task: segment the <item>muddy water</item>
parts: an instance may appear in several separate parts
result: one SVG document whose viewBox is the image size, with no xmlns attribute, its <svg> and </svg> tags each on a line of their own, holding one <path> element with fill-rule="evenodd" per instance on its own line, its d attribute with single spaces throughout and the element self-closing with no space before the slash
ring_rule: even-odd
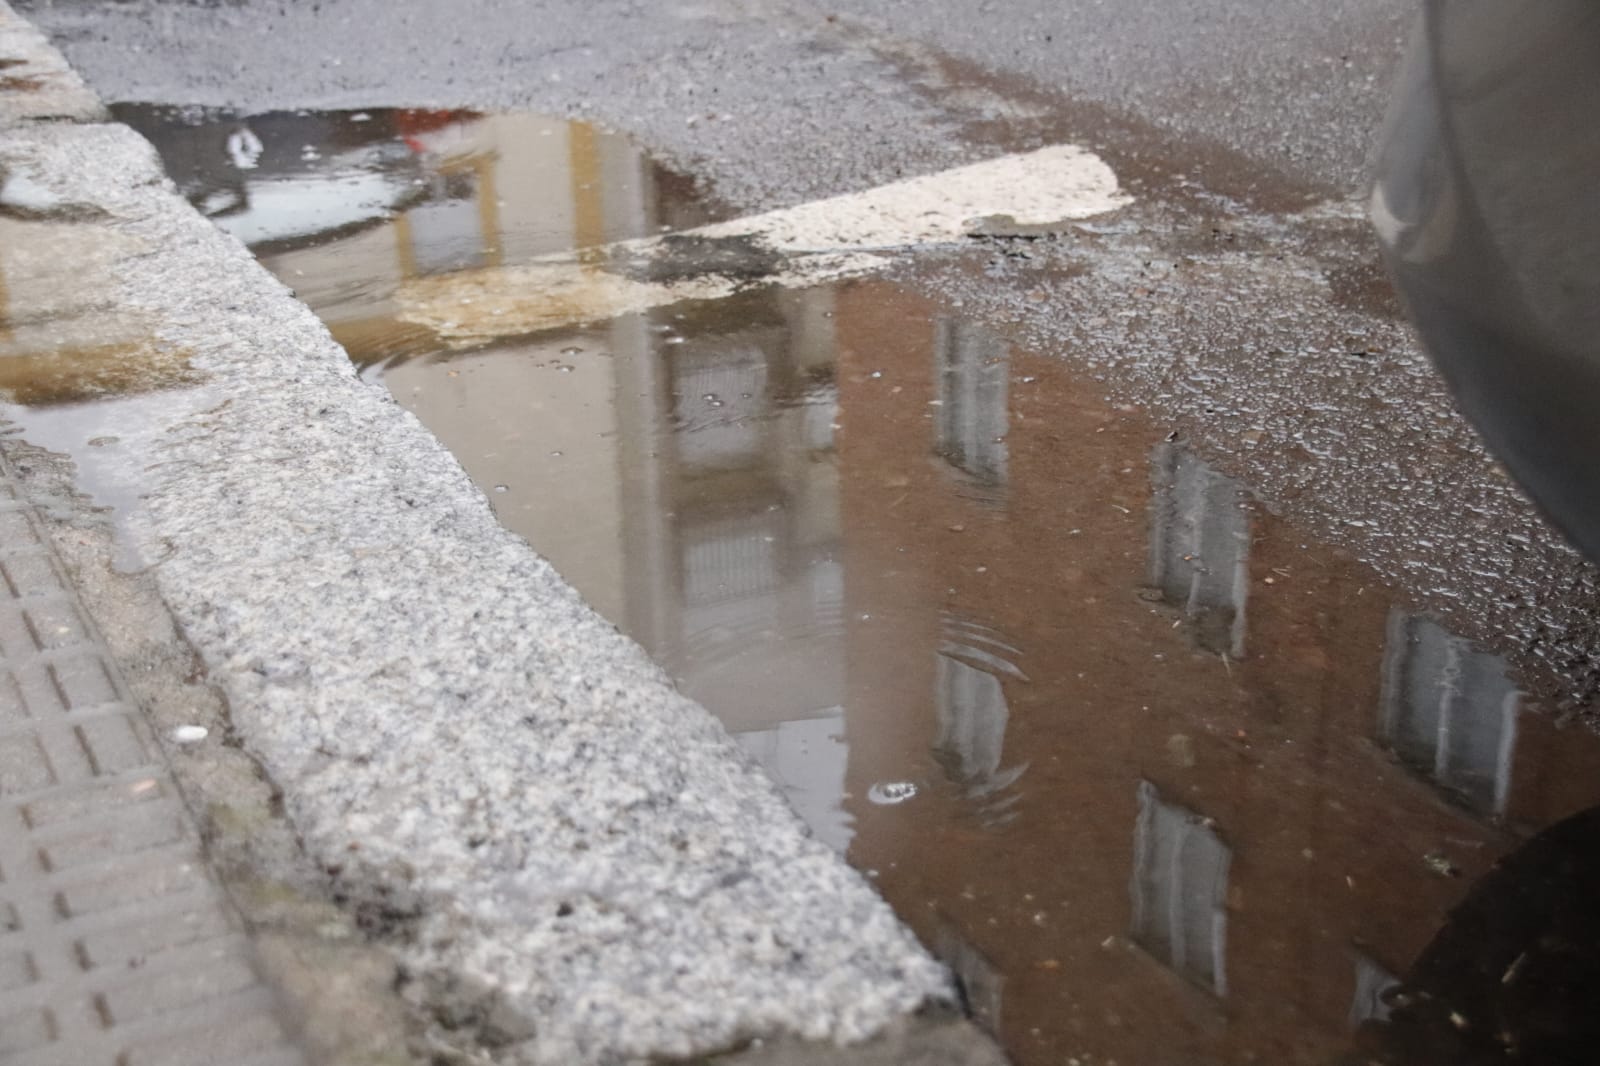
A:
<svg viewBox="0 0 1600 1066">
<path fill-rule="evenodd" d="M 689 184 L 653 167 L 622 140 L 532 118 L 351 113 L 298 117 L 280 138 L 266 119 L 127 112 L 157 139 L 183 188 L 317 308 L 359 361 L 453 450 L 501 515 L 717 714 L 816 831 L 866 874 L 962 979 L 971 1010 L 1022 1064 L 1586 1061 L 1599 932 L 1587 914 L 1600 883 L 1600 741 L 1533 708 L 1504 664 L 1415 612 L 1359 562 L 1310 541 L 1149 413 L 1110 407 L 1063 353 L 1033 353 L 902 288 L 867 280 L 799 291 L 744 283 L 737 295 L 500 337 L 488 312 L 460 302 L 466 345 L 406 324 L 407 294 L 419 278 L 467 277 L 539 257 L 702 222 Z"/>
</svg>

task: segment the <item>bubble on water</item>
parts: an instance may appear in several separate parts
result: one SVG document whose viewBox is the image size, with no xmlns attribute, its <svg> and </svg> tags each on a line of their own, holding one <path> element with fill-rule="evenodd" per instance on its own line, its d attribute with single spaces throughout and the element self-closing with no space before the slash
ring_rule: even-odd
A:
<svg viewBox="0 0 1600 1066">
<path fill-rule="evenodd" d="M 497 484 L 493 486 L 493 491 L 497 493 L 503 493 L 508 492 L 509 486 L 505 484 Z"/>
<path fill-rule="evenodd" d="M 918 791 L 916 784 L 908 781 L 874 783 L 868 790 L 868 800 L 877 805 L 897 805 L 915 797 Z"/>
<path fill-rule="evenodd" d="M 561 349 L 560 354 L 564 356 L 572 357 L 580 354 L 585 350 L 578 346 L 574 345 Z"/>
</svg>

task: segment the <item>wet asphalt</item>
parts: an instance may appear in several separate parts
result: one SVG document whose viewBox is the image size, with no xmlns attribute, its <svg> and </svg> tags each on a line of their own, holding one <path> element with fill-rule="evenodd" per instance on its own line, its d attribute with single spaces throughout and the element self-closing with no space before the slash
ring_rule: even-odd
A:
<svg viewBox="0 0 1600 1066">
<path fill-rule="evenodd" d="M 517 108 L 598 120 L 698 182 L 700 197 L 733 214 L 789 205 L 1052 142 L 1084 143 L 1105 158 L 1137 202 L 1113 223 L 1042 241 L 997 241 L 962 253 L 907 256 L 900 269 L 920 287 L 1035 349 L 1058 353 L 1093 372 L 1111 399 L 1147 409 L 1312 532 L 1373 565 L 1423 610 L 1530 669 L 1525 684 L 1561 713 L 1584 710 L 1597 686 L 1592 609 L 1600 600 L 1596 577 L 1525 502 L 1463 423 L 1404 322 L 1384 276 L 1360 201 L 1367 159 L 1411 12 L 1403 3 L 989 5 L 690 3 L 676 5 L 429 3 L 34 3 L 24 5 L 107 100 L 266 108 L 379 106 Z"/>
<path fill-rule="evenodd" d="M 1193 146 L 1196 141 L 1241 153 L 1264 174 L 1279 172 L 1333 191 L 1358 186 L 1412 6 L 1391 0 L 1254 4 L 1237 0 L 1046 3 L 754 2 L 497 4 L 487 0 L 390 4 L 365 0 L 332 0 L 311 4 L 30 0 L 22 5 L 111 99 L 265 108 L 396 105 L 531 109 L 603 120 L 635 135 L 663 157 L 696 170 L 743 208 L 769 207 L 868 185 L 970 156 L 982 143 L 961 133 L 966 111 L 1007 113 L 1003 97 L 976 89 L 958 106 L 928 103 L 906 68 L 948 57 L 1049 94 L 1055 103 L 1104 110 Z"/>
</svg>

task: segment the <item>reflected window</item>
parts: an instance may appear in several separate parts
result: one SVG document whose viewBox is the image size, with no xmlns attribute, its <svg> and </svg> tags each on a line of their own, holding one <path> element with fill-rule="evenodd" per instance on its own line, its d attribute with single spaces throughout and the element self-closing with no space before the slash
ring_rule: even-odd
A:
<svg viewBox="0 0 1600 1066">
<path fill-rule="evenodd" d="M 999 678 L 942 652 L 937 657 L 936 705 L 939 727 L 936 749 L 949 770 L 962 781 L 983 781 L 992 778 L 999 770 L 1009 713 L 1009 708 Z"/>
<path fill-rule="evenodd" d="M 835 426 L 839 417 L 838 387 L 831 381 L 813 383 L 805 390 L 800 405 L 802 417 L 802 437 L 808 450 L 813 452 L 832 451 L 835 445 Z"/>
<path fill-rule="evenodd" d="M 1355 1028 L 1368 1021 L 1382 1022 L 1389 1019 L 1390 1007 L 1384 996 L 1399 986 L 1399 981 L 1389 970 L 1367 956 L 1358 954 L 1355 959 L 1355 991 L 1349 1018 L 1350 1027 Z"/>
<path fill-rule="evenodd" d="M 1007 480 L 1007 453 L 1009 349 L 1002 337 L 967 322 L 943 318 L 936 323 L 934 343 L 935 380 L 937 400 L 935 451 L 952 465 L 987 485 L 1001 485 Z"/>
<path fill-rule="evenodd" d="M 1153 784 L 1141 782 L 1138 789 L 1139 813 L 1136 827 L 1134 868 L 1131 886 L 1133 917 L 1131 936 L 1135 941 L 1177 973 L 1220 996 L 1226 995 L 1225 961 L 1226 919 L 1225 900 L 1232 852 L 1206 820 L 1185 808 L 1163 801 Z"/>
<path fill-rule="evenodd" d="M 706 346 L 680 352 L 673 360 L 674 416 L 679 431 L 675 434 L 678 457 L 686 467 L 706 469 L 747 468 L 761 463 L 765 447 L 763 418 L 768 415 L 768 367 L 766 353 L 756 346 L 716 347 Z"/>
<path fill-rule="evenodd" d="M 994 829 L 1015 819 L 1019 795 L 1007 791 L 1027 769 L 1027 763 L 1001 768 L 1010 711 L 1002 677 L 1026 683 L 1028 678 L 1014 660 L 1022 654 L 1003 634 L 976 620 L 949 613 L 942 618 L 942 634 L 936 657 L 934 705 L 939 729 L 932 753 L 949 780 L 961 787 L 968 800 L 975 801 L 982 823 Z"/>
<path fill-rule="evenodd" d="M 781 579 L 780 566 L 784 516 L 780 509 L 771 509 L 752 514 L 715 518 L 687 524 L 682 530 L 682 567 L 684 604 L 689 607 L 767 596 L 779 587 Z"/>
<path fill-rule="evenodd" d="M 845 598 L 845 575 L 843 565 L 831 558 L 814 561 L 807 569 L 807 579 L 810 585 L 812 607 L 811 614 L 819 624 L 840 623 L 843 617 Z"/>
<path fill-rule="evenodd" d="M 1241 659 L 1244 649 L 1250 534 L 1250 521 L 1242 488 L 1183 449 L 1163 444 L 1153 453 L 1153 508 L 1149 580 L 1168 604 L 1182 609 L 1196 622 L 1196 636 L 1202 648 Z"/>
<path fill-rule="evenodd" d="M 1391 614 L 1385 660 L 1381 738 L 1402 760 L 1483 814 L 1503 814 L 1509 793 L 1520 694 L 1507 675 L 1507 665 L 1501 657 L 1475 649 L 1468 641 L 1453 635 L 1429 619 L 1397 612 Z"/>
</svg>

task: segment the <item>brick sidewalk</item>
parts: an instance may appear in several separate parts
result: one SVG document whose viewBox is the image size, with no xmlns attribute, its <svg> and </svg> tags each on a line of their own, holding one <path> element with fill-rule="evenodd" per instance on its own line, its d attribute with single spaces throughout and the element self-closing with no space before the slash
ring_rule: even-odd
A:
<svg viewBox="0 0 1600 1066">
<path fill-rule="evenodd" d="M 303 1062 L 278 1019 L 275 996 L 259 975 L 248 939 L 223 894 L 207 874 L 194 821 L 140 712 L 129 700 L 111 657 L 69 586 L 34 508 L 23 498 L 9 464 L 0 457 L 0 1063 L 76 1066 L 178 1066 L 227 1062 L 232 1066 L 286 1066 Z"/>
</svg>

